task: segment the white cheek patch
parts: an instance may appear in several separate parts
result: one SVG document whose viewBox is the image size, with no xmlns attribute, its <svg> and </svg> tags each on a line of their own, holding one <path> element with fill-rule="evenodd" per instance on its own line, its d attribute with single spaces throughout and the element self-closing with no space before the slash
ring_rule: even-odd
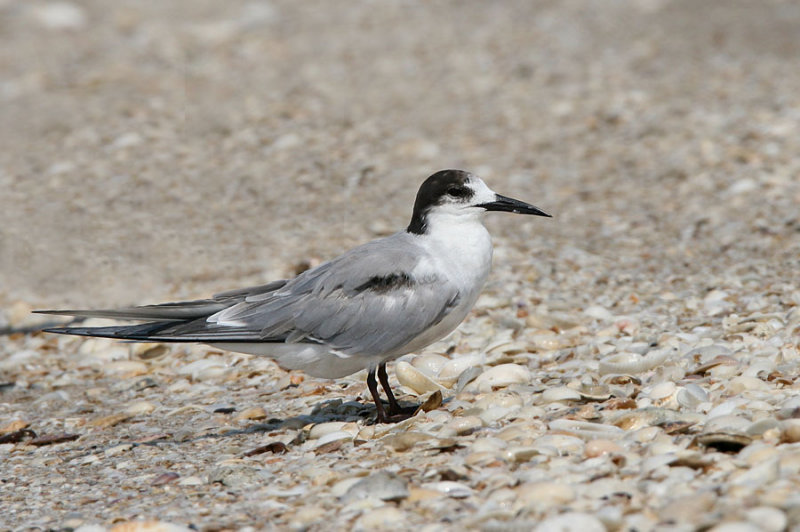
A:
<svg viewBox="0 0 800 532">
<path fill-rule="evenodd" d="M 477 205 L 493 202 L 496 200 L 496 193 L 489 188 L 480 178 L 473 177 L 469 185 L 474 190 L 474 195 L 471 199 L 470 204 Z"/>
</svg>

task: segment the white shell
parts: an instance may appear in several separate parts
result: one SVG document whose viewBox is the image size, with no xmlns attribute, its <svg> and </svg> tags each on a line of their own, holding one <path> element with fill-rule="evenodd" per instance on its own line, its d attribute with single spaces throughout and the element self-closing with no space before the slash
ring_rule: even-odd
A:
<svg viewBox="0 0 800 532">
<path fill-rule="evenodd" d="M 444 365 L 449 362 L 449 359 L 440 355 L 434 354 L 423 354 L 413 358 L 411 365 L 430 377 L 434 378 L 437 376 Z"/>
<path fill-rule="evenodd" d="M 665 381 L 657 384 L 653 386 L 647 395 L 654 400 L 660 400 L 665 399 L 673 395 L 676 391 L 677 387 L 674 382 L 669 381 Z"/>
<path fill-rule="evenodd" d="M 178 372 L 182 375 L 188 375 L 194 380 L 205 380 L 223 375 L 227 370 L 226 365 L 221 361 L 214 359 L 200 359 L 181 367 Z"/>
<path fill-rule="evenodd" d="M 315 447 L 320 447 L 326 444 L 334 441 L 345 440 L 351 440 L 355 437 L 351 432 L 341 431 L 337 431 L 326 434 L 318 439 L 316 443 Z"/>
<path fill-rule="evenodd" d="M 560 456 L 568 454 L 583 454 L 584 448 L 584 443 L 582 439 L 577 437 L 563 434 L 546 434 L 536 439 L 533 446 L 542 454 L 553 456 Z"/>
<path fill-rule="evenodd" d="M 677 402 L 682 406 L 692 409 L 696 408 L 701 403 L 708 401 L 708 395 L 701 387 L 694 383 L 690 383 L 679 389 L 676 395 Z"/>
<path fill-rule="evenodd" d="M 486 363 L 486 357 L 484 354 L 469 354 L 465 355 L 460 355 L 455 358 L 449 360 L 442 366 L 437 375 L 437 381 L 448 386 L 455 384 L 461 374 L 467 369 L 473 367 L 478 367 Z"/>
<path fill-rule="evenodd" d="M 354 423 L 344 422 L 327 422 L 325 423 L 320 423 L 312 426 L 308 434 L 308 439 L 320 439 L 329 434 L 339 432 L 346 432 L 352 436 L 356 434 L 358 430 L 358 426 Z"/>
<path fill-rule="evenodd" d="M 501 388 L 516 384 L 526 384 L 530 382 L 531 378 L 530 370 L 526 367 L 516 364 L 502 364 L 490 368 L 477 377 L 474 381 L 467 386 L 468 389 L 476 389 L 481 392 L 486 392 L 491 391 L 496 388 Z"/>
<path fill-rule="evenodd" d="M 404 361 L 399 361 L 396 365 L 395 370 L 395 374 L 400 384 L 410 389 L 419 395 L 439 390 L 443 392 L 444 388 L 427 375 L 412 365 Z"/>
<path fill-rule="evenodd" d="M 613 374 L 633 374 L 645 372 L 663 363 L 668 357 L 670 353 L 669 349 L 654 350 L 643 356 L 636 353 L 628 352 L 615 353 L 604 358 L 600 361 L 599 368 L 600 375 Z"/>
<path fill-rule="evenodd" d="M 544 391 L 541 396 L 543 402 L 548 403 L 566 401 L 575 401 L 581 399 L 581 395 L 578 391 L 566 386 L 557 386 L 559 387 L 550 388 Z"/>
<path fill-rule="evenodd" d="M 557 430 L 563 432 L 567 432 L 583 439 L 598 439 L 598 438 L 611 440 L 620 438 L 625 435 L 625 431 L 616 426 L 569 419 L 558 419 L 550 422 L 548 427 L 552 430 Z"/>
</svg>

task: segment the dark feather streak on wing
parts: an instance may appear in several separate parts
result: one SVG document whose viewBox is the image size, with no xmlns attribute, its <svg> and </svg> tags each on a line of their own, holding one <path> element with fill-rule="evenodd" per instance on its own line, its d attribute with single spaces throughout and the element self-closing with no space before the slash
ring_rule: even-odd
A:
<svg viewBox="0 0 800 532">
<path fill-rule="evenodd" d="M 414 282 L 413 278 L 406 272 L 399 272 L 381 276 L 376 276 L 372 277 L 368 280 L 354 289 L 356 293 L 367 291 L 378 293 L 385 293 L 402 288 L 409 288 L 413 286 Z"/>
</svg>

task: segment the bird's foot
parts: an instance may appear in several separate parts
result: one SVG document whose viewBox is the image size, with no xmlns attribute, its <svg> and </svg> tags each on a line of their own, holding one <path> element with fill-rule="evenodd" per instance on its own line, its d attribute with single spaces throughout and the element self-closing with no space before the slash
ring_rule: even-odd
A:
<svg viewBox="0 0 800 532">
<path fill-rule="evenodd" d="M 384 409 L 382 404 L 377 410 L 377 415 L 375 424 L 393 423 L 397 423 L 413 417 L 419 409 L 418 405 L 401 406 L 395 402 L 394 404 L 390 404 L 388 409 Z"/>
</svg>

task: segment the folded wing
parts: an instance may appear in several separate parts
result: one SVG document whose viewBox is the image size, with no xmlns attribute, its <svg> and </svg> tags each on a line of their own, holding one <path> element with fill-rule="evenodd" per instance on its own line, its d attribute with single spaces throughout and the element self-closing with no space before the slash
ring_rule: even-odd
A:
<svg viewBox="0 0 800 532">
<path fill-rule="evenodd" d="M 325 345 L 343 355 L 372 356 L 396 352 L 417 336 L 440 322 L 459 301 L 458 289 L 445 279 L 420 273 L 419 262 L 424 259 L 424 253 L 409 253 L 409 242 L 397 247 L 396 239 L 408 237 L 402 233 L 363 245 L 334 260 L 307 271 L 292 280 L 218 294 L 214 299 L 107 311 L 58 311 L 54 313 L 96 317 L 154 320 L 141 325 L 116 327 L 49 329 L 53 332 L 151 341 L 220 343 L 241 342 L 310 342 Z"/>
</svg>

